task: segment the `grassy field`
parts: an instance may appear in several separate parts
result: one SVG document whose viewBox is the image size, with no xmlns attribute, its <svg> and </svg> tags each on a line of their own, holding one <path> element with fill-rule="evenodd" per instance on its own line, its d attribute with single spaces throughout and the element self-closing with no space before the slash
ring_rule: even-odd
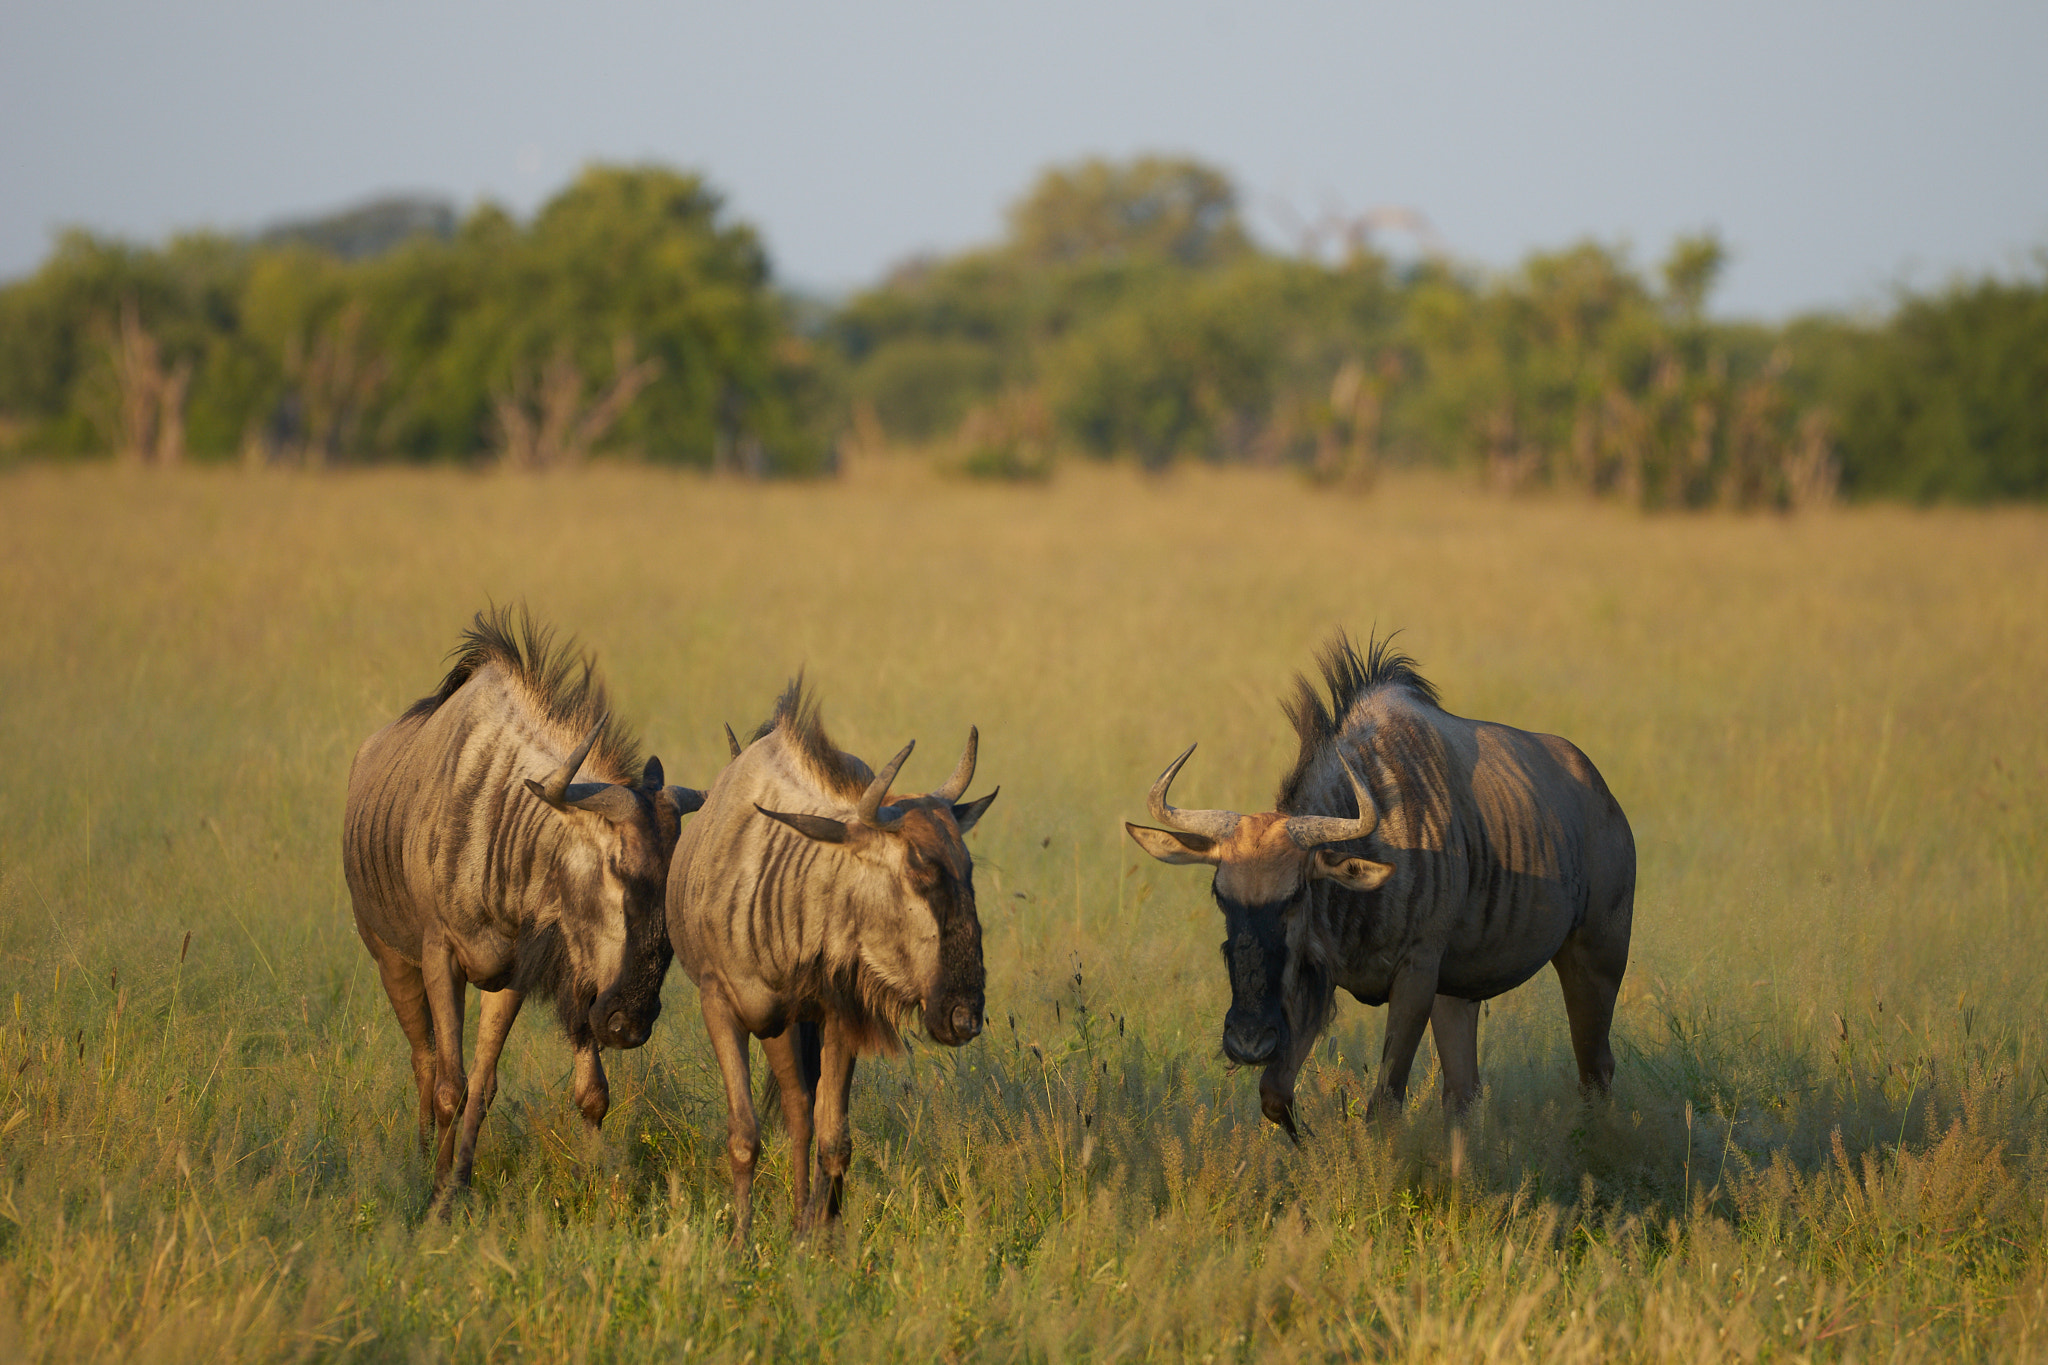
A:
<svg viewBox="0 0 2048 1365">
<path fill-rule="evenodd" d="M 2048 1342 L 2048 514 L 1862 509 L 1809 518 L 1656 518 L 1581 503 L 1503 502 L 1442 481 L 1393 479 L 1367 500 L 1327 496 L 1271 475 L 1068 470 L 1048 489 L 979 488 L 877 463 L 834 485 L 758 487 L 628 470 L 525 480 L 400 470 L 326 477 L 27 470 L 0 482 L 0 1359 L 717 1359 L 2043 1359 Z M 612 1061 L 613 1116 L 591 1141 L 567 1101 L 568 1050 L 543 1014 L 514 1033 L 467 1209 L 429 1222 L 402 1040 L 352 928 L 336 850 L 345 774 L 354 746 L 437 680 L 458 631 L 485 602 L 521 600 L 598 650 L 617 704 L 677 781 L 702 785 L 796 667 L 808 668 L 839 741 L 874 759 L 917 737 L 907 785 L 936 784 L 974 722 L 999 800 L 974 837 L 993 1029 L 972 1046 L 862 1066 L 848 1217 L 838 1235 L 791 1244 L 781 1134 L 770 1134 L 752 1252 L 730 1253 L 719 1089 L 688 981 L 675 972 L 654 1041 Z M 1454 711 L 1571 736 L 1601 767 L 1635 825 L 1642 872 L 1613 1103 L 1582 1106 L 1551 974 L 1492 1003 L 1480 1033 L 1487 1092 L 1462 1136 L 1447 1133 L 1431 1088 L 1389 1123 L 1358 1119 L 1382 1017 L 1347 1000 L 1303 1077 L 1301 1150 L 1260 1120 L 1254 1080 L 1219 1059 L 1225 981 L 1205 872 L 1154 865 L 1121 836 L 1163 763 L 1199 739 L 1179 800 L 1264 810 L 1292 748 L 1275 699 L 1333 627 L 1401 635 Z"/>
</svg>

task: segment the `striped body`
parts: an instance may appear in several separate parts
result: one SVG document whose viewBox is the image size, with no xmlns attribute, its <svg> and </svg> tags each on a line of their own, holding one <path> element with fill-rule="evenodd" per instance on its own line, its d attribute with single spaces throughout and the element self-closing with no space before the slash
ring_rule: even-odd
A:
<svg viewBox="0 0 2048 1365">
<path fill-rule="evenodd" d="M 552 1002 L 576 1053 L 576 1100 L 590 1123 L 599 1123 L 609 1103 L 598 1049 L 644 1043 L 660 1007 L 659 994 L 670 956 L 660 907 L 667 862 L 695 793 L 661 786 L 658 761 L 635 773 L 631 745 L 604 720 L 603 689 L 584 659 L 580 678 L 529 622 L 521 641 L 505 613 L 480 618 L 442 688 L 364 742 L 351 769 L 341 851 L 359 934 L 377 962 L 413 1052 L 423 1143 L 430 1126 L 438 1131 L 437 1186 L 468 1183 L 476 1132 L 495 1089 L 495 1059 L 524 998 L 535 991 Z M 485 991 L 475 1076 L 464 1079 L 461 1052 L 464 990 L 470 983 Z M 585 760 L 598 782 L 572 783 Z M 454 1145 L 456 1117 L 465 1117 L 459 1161 Z"/>
<path fill-rule="evenodd" d="M 676 852 L 667 887 L 668 928 L 677 955 L 697 989 L 726 1085 L 739 1240 L 747 1237 L 751 1173 L 760 1146 L 749 1085 L 749 1036 L 760 1039 L 776 1077 L 795 1152 L 798 1221 L 834 1215 L 851 1147 L 844 1119 L 854 1062 L 861 1054 L 899 1047 L 899 1028 L 920 1013 L 931 1037 L 950 1046 L 965 1043 L 981 1030 L 984 975 L 969 856 L 962 839 L 993 798 L 955 804 L 971 777 L 974 739 L 948 791 L 928 797 L 890 797 L 878 816 L 875 808 L 908 750 L 877 779 L 863 762 L 832 747 L 798 685 L 793 685 L 766 726 L 717 778 Z M 818 1197 L 809 1198 L 806 1148 L 815 1125 L 818 1136 Z"/>
<path fill-rule="evenodd" d="M 832 1012 L 861 1039 L 861 1051 L 896 1050 L 899 1025 L 919 1012 L 940 973 L 941 942 L 949 938 L 961 992 L 978 995 L 982 971 L 968 857 L 946 817 L 923 811 L 911 817 L 920 857 L 948 864 L 958 882 L 943 908 L 906 893 L 909 845 L 899 858 L 858 856 L 844 845 L 815 841 L 757 810 L 815 811 L 851 820 L 852 796 L 827 791 L 805 768 L 800 754 L 773 733 L 751 745 L 718 776 L 671 865 L 669 901 L 671 938 L 684 969 L 699 987 L 721 990 L 756 1037 L 777 1034 L 792 1018 L 818 1021 Z M 871 780 L 867 766 L 850 757 L 849 770 Z"/>
<path fill-rule="evenodd" d="M 1322 963 L 1330 981 L 1371 1006 L 1387 1002 L 1402 965 L 1434 953 L 1439 958 L 1437 993 L 1480 1002 L 1522 984 L 1556 956 L 1569 936 L 1585 927 L 1627 943 L 1632 914 L 1635 850 L 1628 822 L 1590 760 L 1566 739 L 1453 716 L 1401 686 L 1369 692 L 1351 707 L 1333 744 L 1312 763 L 1290 807 L 1341 810 L 1348 795 L 1340 754 L 1347 754 L 1367 783 L 1379 814 L 1378 827 L 1365 840 L 1332 847 L 1386 862 L 1396 870 L 1380 890 L 1363 894 L 1324 881 L 1294 937 Z"/>
<path fill-rule="evenodd" d="M 1232 1003 L 1224 1021 L 1224 1052 L 1239 1064 L 1264 1066 L 1260 1087 L 1263 1113 L 1293 1133 L 1293 1091 L 1300 1067 L 1333 1013 L 1337 988 L 1390 1011 L 1374 1104 L 1401 1101 L 1424 1024 L 1435 1033 L 1448 1107 L 1460 1110 L 1477 1092 L 1478 1003 L 1511 989 L 1551 962 L 1563 989 L 1582 1086 L 1605 1092 L 1614 1071 L 1608 1037 L 1632 931 L 1635 853 L 1629 822 L 1591 762 L 1567 740 L 1449 715 L 1407 659 L 1376 641 L 1362 659 L 1341 635 L 1322 656 L 1328 706 L 1305 678 L 1288 709 L 1302 746 L 1273 812 L 1175 811 L 1164 797 L 1186 754 L 1154 785 L 1152 810 L 1170 829 L 1126 825 L 1136 842 L 1163 861 L 1215 866 L 1214 897 L 1224 913 Z"/>
</svg>

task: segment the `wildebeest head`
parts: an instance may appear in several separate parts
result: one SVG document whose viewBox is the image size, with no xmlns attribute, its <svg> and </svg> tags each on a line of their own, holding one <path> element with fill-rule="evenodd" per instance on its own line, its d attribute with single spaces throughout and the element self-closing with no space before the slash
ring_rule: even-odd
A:
<svg viewBox="0 0 2048 1365">
<path fill-rule="evenodd" d="M 646 1041 L 661 1009 L 660 991 L 672 954 L 665 921 L 665 881 L 683 816 L 702 807 L 703 792 L 666 784 L 659 758 L 649 758 L 638 785 L 572 781 L 605 724 L 602 719 L 563 764 L 543 780 L 526 779 L 527 790 L 557 813 L 566 833 L 553 873 L 562 910 L 561 929 L 569 960 L 562 989 L 575 992 L 575 1006 L 587 1005 L 588 1029 L 603 1046 L 635 1048 Z M 564 1022 L 575 1030 L 571 1006 L 564 1004 Z"/>
<path fill-rule="evenodd" d="M 919 1003 L 928 1034 L 939 1043 L 955 1047 L 977 1036 L 984 1024 L 985 975 L 972 879 L 972 861 L 963 840 L 996 798 L 997 790 L 971 803 L 960 800 L 974 776 L 979 733 L 973 728 L 953 775 L 940 788 L 921 796 L 891 796 L 888 788 L 914 748 L 914 740 L 874 777 L 857 803 L 854 820 L 756 809 L 812 840 L 841 846 L 887 891 L 891 922 L 864 924 L 859 950 L 863 969 L 905 999 Z"/>
<path fill-rule="evenodd" d="M 1395 870 L 1390 865 L 1327 848 L 1329 844 L 1366 838 L 1377 825 L 1377 813 L 1369 793 L 1347 761 L 1344 766 L 1357 802 L 1357 816 L 1286 815 L 1278 812 L 1247 815 L 1225 810 L 1181 810 L 1166 803 L 1170 784 L 1193 752 L 1193 745 L 1164 771 L 1149 794 L 1149 809 L 1164 829 L 1125 823 L 1129 835 L 1152 856 L 1171 864 L 1209 864 L 1216 868 L 1213 893 L 1224 914 L 1227 936 L 1222 948 L 1233 992 L 1223 1031 L 1223 1050 L 1231 1061 L 1244 1065 L 1278 1065 L 1304 1053 L 1325 1019 L 1328 991 L 1315 964 L 1293 960 L 1289 945 L 1317 882 L 1328 881 L 1362 893 L 1377 890 Z M 1293 1130 L 1284 1093 L 1262 1083 L 1262 1101 L 1267 1117 Z"/>
</svg>

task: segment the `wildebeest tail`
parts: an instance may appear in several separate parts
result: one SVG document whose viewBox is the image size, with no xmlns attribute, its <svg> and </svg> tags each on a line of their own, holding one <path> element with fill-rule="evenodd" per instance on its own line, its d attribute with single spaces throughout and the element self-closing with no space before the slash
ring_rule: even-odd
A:
<svg viewBox="0 0 2048 1365">
<path fill-rule="evenodd" d="M 814 1099 L 822 1072 L 822 1026 L 817 1022 L 802 1021 L 797 1024 L 796 1055 L 807 1091 Z"/>
<path fill-rule="evenodd" d="M 790 1026 L 798 1065 L 808 1103 L 814 1104 L 822 1069 L 822 1027 L 817 1022 L 799 1022 Z M 758 1120 L 763 1130 L 780 1125 L 782 1116 L 779 1100 L 779 1087 L 772 1070 L 765 1067 L 755 1103 Z"/>
</svg>

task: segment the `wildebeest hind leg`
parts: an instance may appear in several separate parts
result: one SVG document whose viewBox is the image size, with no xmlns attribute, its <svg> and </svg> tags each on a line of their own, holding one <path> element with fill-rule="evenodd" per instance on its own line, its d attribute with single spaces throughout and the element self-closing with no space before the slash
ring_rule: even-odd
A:
<svg viewBox="0 0 2048 1365">
<path fill-rule="evenodd" d="M 1478 1093 L 1477 1031 L 1480 1003 L 1438 994 L 1433 1003 L 1430 1023 L 1442 1077 L 1444 1107 L 1452 1117 L 1461 1116 Z"/>
<path fill-rule="evenodd" d="M 456 1187 L 465 1188 L 471 1184 L 476 1146 L 481 1125 L 495 1097 L 498 1062 L 507 1036 L 518 1014 L 523 998 L 519 990 L 503 989 L 483 993 L 476 1049 L 465 1102 L 454 1176 Z"/>
<path fill-rule="evenodd" d="M 410 1047 L 410 1059 L 418 1099 L 418 1143 L 421 1154 L 427 1153 L 434 1126 L 434 1092 L 435 1066 L 431 1017 L 421 970 L 366 932 L 363 938 L 377 964 L 382 983 Z"/>
<path fill-rule="evenodd" d="M 457 1120 L 464 1104 L 466 1084 L 462 1054 L 465 993 L 468 981 L 449 946 L 437 935 L 429 935 L 423 944 L 421 969 L 428 1008 L 432 1014 L 435 1051 L 434 1109 L 437 1133 L 435 1187 L 437 1196 L 444 1190 L 453 1170 Z"/>
<path fill-rule="evenodd" d="M 815 1073 L 807 1073 L 797 1032 L 803 1025 L 791 1025 L 775 1038 L 762 1040 L 762 1046 L 778 1088 L 781 1111 L 789 1140 L 793 1221 L 800 1226 L 805 1222 L 810 1193 L 810 1170 L 814 1100 L 816 1084 Z"/>
<path fill-rule="evenodd" d="M 1615 1067 L 1610 1041 L 1612 1016 L 1626 962 L 1625 946 L 1619 955 L 1604 951 L 1581 932 L 1571 935 L 1552 961 L 1562 989 L 1582 1091 L 1605 1094 L 1610 1088 Z"/>
<path fill-rule="evenodd" d="M 718 985 L 706 982 L 701 991 L 700 1003 L 708 1034 L 723 1078 L 728 1114 L 728 1150 L 733 1188 L 734 1221 L 733 1242 L 736 1247 L 747 1244 L 751 1226 L 751 1188 L 760 1147 L 759 1132 L 750 1086 L 749 1035 Z"/>
</svg>

